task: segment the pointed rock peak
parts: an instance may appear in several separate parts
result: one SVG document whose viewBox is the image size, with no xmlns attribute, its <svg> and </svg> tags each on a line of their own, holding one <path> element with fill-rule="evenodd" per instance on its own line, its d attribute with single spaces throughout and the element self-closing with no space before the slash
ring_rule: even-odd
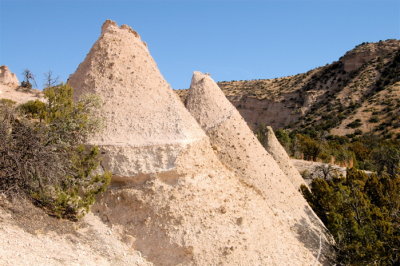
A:
<svg viewBox="0 0 400 266">
<path fill-rule="evenodd" d="M 0 84 L 7 85 L 11 87 L 15 87 L 19 86 L 19 82 L 17 76 L 9 70 L 9 69 L 6 65 L 2 65 L 1 67 L 0 65 Z"/>
<path fill-rule="evenodd" d="M 207 137 L 203 131 L 178 98 L 161 74 L 148 49 L 133 30 L 127 26 L 118 27 L 116 23 L 111 21 L 106 21 L 103 26 L 103 32 L 74 74 L 70 76 L 69 83 L 75 90 L 73 96 L 77 99 L 88 93 L 98 95 L 104 103 L 99 111 L 105 128 L 90 140 L 91 144 L 107 147 L 109 154 L 105 163 L 116 175 L 125 176 L 132 176 L 138 173 L 168 170 L 174 167 L 174 162 L 182 147 L 188 144 Z"/>
<path fill-rule="evenodd" d="M 291 162 L 290 158 L 284 148 L 277 139 L 272 127 L 267 126 L 266 135 L 266 145 L 265 147 L 269 154 L 273 155 L 272 156 L 278 164 L 281 169 L 286 175 L 295 187 L 295 188 L 299 189 L 302 184 L 306 185 L 305 184 L 304 180 L 298 171 L 295 167 Z"/>
<path fill-rule="evenodd" d="M 213 128 L 230 117 L 233 111 L 236 111 L 235 107 L 228 102 L 224 94 L 212 78 L 208 74 L 204 74 L 198 71 L 194 71 L 189 92 L 189 95 L 187 99 L 190 106 L 190 111 L 204 129 L 207 130 Z"/>
<path fill-rule="evenodd" d="M 224 95 L 222 91 L 214 81 L 207 75 L 195 71 L 186 101 L 186 106 L 190 112 L 197 120 L 206 132 L 220 161 L 234 172 L 240 181 L 251 188 L 267 202 L 278 219 L 293 228 L 301 221 L 309 230 L 303 237 L 318 242 L 319 235 L 324 229 L 322 222 L 318 221 L 318 217 L 310 211 L 307 203 L 275 160 L 264 148 L 260 143 L 239 113 Z M 323 235 L 324 246 L 329 246 L 329 239 L 327 235 Z M 324 256 L 330 253 L 323 251 Z"/>
<path fill-rule="evenodd" d="M 106 32 L 106 31 L 116 27 L 118 27 L 117 23 L 109 19 L 108 19 L 103 23 L 102 28 L 102 33 Z"/>
<path fill-rule="evenodd" d="M 103 23 L 102 27 L 102 31 L 101 33 L 103 34 L 107 32 L 115 32 L 119 29 L 126 30 L 132 33 L 136 38 L 140 38 L 139 34 L 135 31 L 129 26 L 125 24 L 121 25 L 121 27 L 118 27 L 117 23 L 109 19 L 108 19 Z"/>
</svg>

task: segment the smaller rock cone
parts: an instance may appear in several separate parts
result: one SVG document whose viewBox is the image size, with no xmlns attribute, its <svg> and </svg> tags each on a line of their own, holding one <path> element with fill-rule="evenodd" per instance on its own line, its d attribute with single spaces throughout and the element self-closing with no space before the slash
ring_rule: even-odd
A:
<svg viewBox="0 0 400 266">
<path fill-rule="evenodd" d="M 9 85 L 7 86 L 15 88 L 19 86 L 19 82 L 18 79 L 15 74 L 11 72 L 7 66 L 3 65 L 4 66 L 0 66 L 0 84 Z"/>
<path fill-rule="evenodd" d="M 196 119 L 209 137 L 212 145 L 222 163 L 234 172 L 241 182 L 253 190 L 265 200 L 274 216 L 280 221 L 283 227 L 287 227 L 290 232 L 300 239 L 306 246 L 320 242 L 324 246 L 322 253 L 323 260 L 327 261 L 330 253 L 330 237 L 322 223 L 308 205 L 303 197 L 284 173 L 271 155 L 265 150 L 234 106 L 228 101 L 222 91 L 210 76 L 198 72 L 194 72 L 188 96 L 186 100 L 186 106 L 190 112 Z"/>
<path fill-rule="evenodd" d="M 0 99 L 6 99 L 11 100 L 19 104 L 21 104 L 30 101 L 39 100 L 44 101 L 42 92 L 36 89 L 31 89 L 23 88 L 19 87 L 19 82 L 17 76 L 9 70 L 8 66 L 2 65 L 4 66 L 0 66 Z"/>
<path fill-rule="evenodd" d="M 276 137 L 272 128 L 272 127 L 268 126 L 267 128 L 266 137 L 267 139 L 265 148 L 272 156 L 289 179 L 295 187 L 295 188 L 299 189 L 302 184 L 306 185 L 305 184 L 304 180 L 298 171 L 293 165 L 290 160 L 290 158 Z"/>
</svg>

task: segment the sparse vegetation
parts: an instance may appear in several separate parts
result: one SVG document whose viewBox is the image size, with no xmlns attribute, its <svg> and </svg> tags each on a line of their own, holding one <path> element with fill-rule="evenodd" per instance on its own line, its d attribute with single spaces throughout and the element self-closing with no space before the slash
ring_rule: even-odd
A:
<svg viewBox="0 0 400 266">
<path fill-rule="evenodd" d="M 360 119 L 357 119 L 347 125 L 348 128 L 356 128 L 361 126 L 362 124 Z"/>
<path fill-rule="evenodd" d="M 72 99 L 73 90 L 70 86 L 62 84 L 57 86 L 46 88 L 44 92 L 47 103 L 32 101 L 17 107 L 6 101 L 0 102 L 0 191 L 9 195 L 24 195 L 43 208 L 51 215 L 75 220 L 83 216 L 94 201 L 96 195 L 105 190 L 109 183 L 110 173 L 96 173 L 99 163 L 99 151 L 97 147 L 90 147 L 83 145 L 88 136 L 99 128 L 99 121 L 93 114 L 99 103 L 94 97 L 87 97 L 75 103 Z"/>
<path fill-rule="evenodd" d="M 383 171 L 376 175 L 369 175 L 354 169 L 349 169 L 346 178 L 339 178 L 335 177 L 328 180 L 319 178 L 313 180 L 311 184 L 311 192 L 304 184 L 301 189 L 307 201 L 335 238 L 338 263 L 345 265 L 398 265 L 400 261 L 399 251 L 400 247 L 400 171 L 393 175 Z"/>
<path fill-rule="evenodd" d="M 24 79 L 21 83 L 20 87 L 21 87 L 26 90 L 28 90 L 32 89 L 32 82 L 35 82 L 35 79 L 33 74 L 29 69 L 25 69 L 22 74 L 23 74 L 24 78 Z"/>
</svg>

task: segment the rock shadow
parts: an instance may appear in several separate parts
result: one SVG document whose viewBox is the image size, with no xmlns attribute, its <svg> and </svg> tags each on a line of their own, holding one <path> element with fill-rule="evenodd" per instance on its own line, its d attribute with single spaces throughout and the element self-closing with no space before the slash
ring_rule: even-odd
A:
<svg viewBox="0 0 400 266">
<path fill-rule="evenodd" d="M 294 225 L 295 232 L 298 234 L 296 236 L 299 241 L 303 243 L 305 247 L 311 251 L 315 258 L 317 263 L 324 265 L 335 265 L 335 253 L 333 245 L 334 241 L 328 230 L 324 227 L 321 221 L 319 220 L 307 205 L 304 210 L 308 217 L 308 220 L 304 218 Z"/>
</svg>

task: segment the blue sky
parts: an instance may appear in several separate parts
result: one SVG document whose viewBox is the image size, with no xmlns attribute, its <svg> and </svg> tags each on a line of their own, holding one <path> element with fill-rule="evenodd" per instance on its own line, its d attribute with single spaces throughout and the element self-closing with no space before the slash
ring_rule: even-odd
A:
<svg viewBox="0 0 400 266">
<path fill-rule="evenodd" d="M 393 38 L 400 39 L 400 1 L 382 0 L 286 0 L 264 1 L 206 0 L 202 1 L 182 0 L 160 1 L 96 0 L 0 0 L 0 65 L 5 64 L 22 79 L 22 71 L 28 67 L 35 75 L 39 88 L 43 83 L 43 73 L 51 70 L 64 81 L 74 72 L 100 34 L 101 24 L 108 18 L 116 21 L 119 25 L 128 24 L 140 34 L 148 46 L 166 80 L 176 89 L 188 88 L 193 70 L 209 72 L 216 81 L 271 78 L 301 73 L 336 60 L 348 50 L 363 42 L 372 42 Z"/>
</svg>

